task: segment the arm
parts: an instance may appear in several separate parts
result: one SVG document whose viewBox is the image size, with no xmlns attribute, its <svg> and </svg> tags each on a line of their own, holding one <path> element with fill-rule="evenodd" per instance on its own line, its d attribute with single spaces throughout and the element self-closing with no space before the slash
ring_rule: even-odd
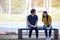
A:
<svg viewBox="0 0 60 40">
<path fill-rule="evenodd" d="M 36 16 L 36 22 L 34 26 L 35 28 L 37 26 L 38 20 L 38 16 Z"/>
<path fill-rule="evenodd" d="M 37 26 L 38 20 L 37 20 L 35 25 L 32 26 L 35 27 Z"/>
<path fill-rule="evenodd" d="M 30 20 L 28 15 L 27 20 L 27 24 L 31 26 L 34 26 L 30 24 L 29 21 Z"/>
<path fill-rule="evenodd" d="M 35 25 L 32 25 L 28 22 L 30 21 L 27 21 L 27 24 L 33 27 Z"/>
<path fill-rule="evenodd" d="M 42 17 L 42 21 L 45 26 L 47 26 L 45 23 L 44 17 L 43 19 Z"/>
</svg>

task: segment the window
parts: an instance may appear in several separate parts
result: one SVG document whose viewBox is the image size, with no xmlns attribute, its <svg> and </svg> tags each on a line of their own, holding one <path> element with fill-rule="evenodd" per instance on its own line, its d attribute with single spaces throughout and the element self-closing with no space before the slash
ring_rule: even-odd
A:
<svg viewBox="0 0 60 40">
<path fill-rule="evenodd" d="M 60 20 L 59 16 L 60 18 L 59 14 L 60 16 L 60 0 L 51 0 L 51 5 L 52 3 L 51 7 L 51 11 L 52 15 L 51 13 L 53 20 L 54 21 L 59 21 Z"/>
<path fill-rule="evenodd" d="M 60 0 L 52 0 L 52 7 L 60 7 Z"/>
<path fill-rule="evenodd" d="M 24 13 L 24 12 L 26 9 L 26 0 L 11 0 L 11 13 L 14 14 L 20 14 Z"/>
<path fill-rule="evenodd" d="M 49 14 L 50 15 L 52 16 L 52 19 L 54 22 L 58 20 L 60 20 L 59 16 L 60 18 L 59 14 L 60 16 L 60 0 L 0 0 L 0 21 L 4 21 L 13 22 L 18 22 L 16 21 L 21 22 L 25 22 L 26 24 L 27 15 L 31 14 L 30 13 L 30 10 L 33 8 L 35 8 L 37 12 L 37 14 L 39 18 L 39 23 L 40 23 L 40 22 L 42 19 L 42 15 L 43 11 L 45 11 L 46 10 Z M 59 21 L 59 22 L 60 22 L 60 21 Z M 39 25 L 40 25 L 40 24 L 39 24 Z"/>
<path fill-rule="evenodd" d="M 31 0 L 31 6 L 34 7 L 44 7 L 44 0 Z"/>
<path fill-rule="evenodd" d="M 0 0 L 0 9 L 2 12 L 3 13 L 9 13 L 9 0 Z"/>
</svg>

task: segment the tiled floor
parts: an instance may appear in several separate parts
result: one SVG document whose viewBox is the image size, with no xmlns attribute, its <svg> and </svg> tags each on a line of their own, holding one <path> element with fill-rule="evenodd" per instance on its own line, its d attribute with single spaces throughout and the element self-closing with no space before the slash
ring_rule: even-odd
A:
<svg viewBox="0 0 60 40">
<path fill-rule="evenodd" d="M 7 39 L 10 40 L 8 39 L 13 40 L 18 40 L 18 36 L 19 35 L 0 35 L 0 40 L 5 39 Z M 23 39 L 19 39 L 20 40 L 28 40 L 28 36 L 27 35 L 23 35 Z M 45 37 L 46 36 L 42 36 L 40 35 L 38 40 L 46 40 L 44 39 Z M 36 40 L 35 37 L 36 39 L 35 35 L 32 35 L 32 36 L 31 40 Z M 57 40 L 58 39 L 51 39 L 53 40 Z M 51 37 L 53 38 L 53 36 Z M 59 38 L 59 40 L 60 40 L 60 39 Z"/>
<path fill-rule="evenodd" d="M 30 40 L 28 39 L 6 39 L 9 40 Z M 39 40 L 46 40 L 42 38 L 41 39 L 37 39 Z M 36 39 L 30 39 L 32 40 L 36 40 Z M 58 40 L 56 39 L 51 39 L 54 40 Z"/>
</svg>

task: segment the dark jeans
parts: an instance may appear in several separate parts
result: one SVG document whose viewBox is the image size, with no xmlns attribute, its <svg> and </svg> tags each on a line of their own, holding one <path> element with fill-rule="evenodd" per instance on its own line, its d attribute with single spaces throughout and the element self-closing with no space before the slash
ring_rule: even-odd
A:
<svg viewBox="0 0 60 40">
<path fill-rule="evenodd" d="M 38 37 L 38 31 L 37 27 L 31 27 L 30 25 L 29 30 L 30 28 L 29 33 L 29 38 L 31 38 L 32 32 L 34 30 L 35 30 L 36 36 L 37 39 Z"/>
<path fill-rule="evenodd" d="M 44 28 L 46 37 L 48 36 L 47 28 L 44 24 Z M 49 37 L 51 37 L 52 27 L 52 25 L 49 30 L 48 28 L 49 32 Z"/>
</svg>

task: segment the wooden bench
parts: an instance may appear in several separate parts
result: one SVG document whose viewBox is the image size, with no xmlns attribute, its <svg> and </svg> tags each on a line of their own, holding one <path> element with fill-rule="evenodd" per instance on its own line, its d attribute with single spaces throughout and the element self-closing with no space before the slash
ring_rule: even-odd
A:
<svg viewBox="0 0 60 40">
<path fill-rule="evenodd" d="M 22 29 L 18 29 L 18 39 L 22 39 L 22 30 L 30 30 L 27 28 L 20 28 Z M 53 28 L 52 30 L 54 30 L 54 39 L 57 39 L 58 40 L 58 29 Z M 45 30 L 43 28 L 39 28 L 38 30 Z"/>
</svg>

